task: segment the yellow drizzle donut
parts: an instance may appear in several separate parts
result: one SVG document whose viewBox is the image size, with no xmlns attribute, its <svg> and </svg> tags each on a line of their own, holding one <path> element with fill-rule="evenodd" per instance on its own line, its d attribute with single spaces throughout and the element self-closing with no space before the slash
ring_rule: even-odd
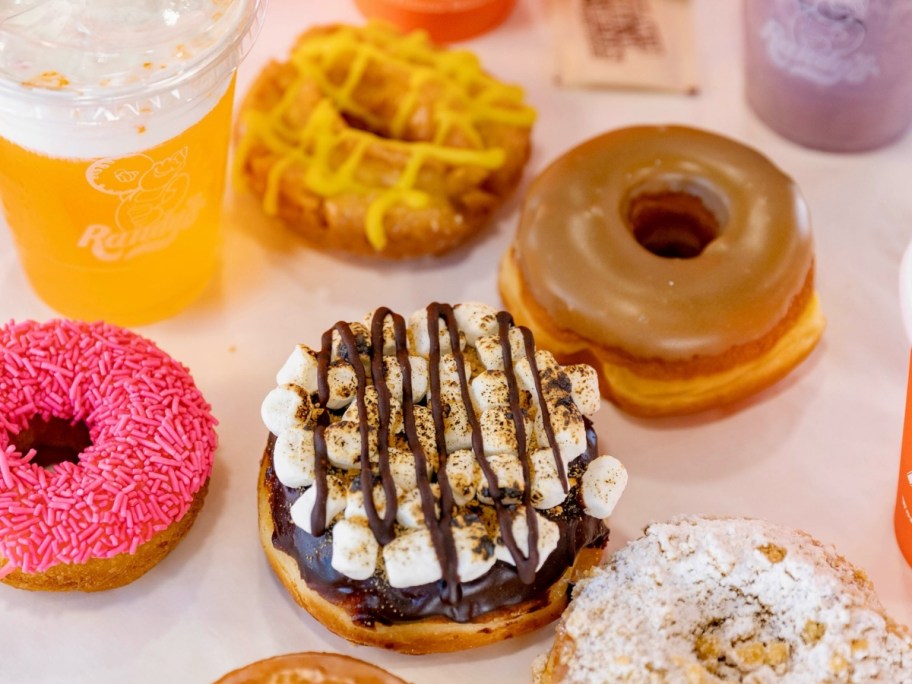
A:
<svg viewBox="0 0 912 684">
<path fill-rule="evenodd" d="M 528 155 L 534 111 L 524 104 L 521 89 L 498 82 L 483 71 L 473 53 L 435 48 L 420 31 L 404 36 L 382 25 L 373 23 L 361 28 L 341 25 L 314 28 L 301 35 L 287 63 L 272 63 L 262 72 L 246 98 L 242 115 L 243 134 L 237 154 L 237 174 L 261 197 L 265 213 L 278 216 L 316 246 L 395 258 L 439 253 L 457 245 L 478 231 L 517 183 Z"/>
<path fill-rule="evenodd" d="M 775 382 L 800 362 L 817 343 L 825 325 L 813 289 L 814 255 L 807 208 L 794 183 L 761 154 L 730 139 L 690 128 L 645 126 L 614 131 L 585 142 L 558 159 L 534 181 L 525 200 L 518 233 L 500 268 L 500 291 L 506 304 L 560 359 L 584 359 L 601 371 L 603 394 L 633 414 L 667 415 L 693 412 L 735 401 Z"/>
</svg>

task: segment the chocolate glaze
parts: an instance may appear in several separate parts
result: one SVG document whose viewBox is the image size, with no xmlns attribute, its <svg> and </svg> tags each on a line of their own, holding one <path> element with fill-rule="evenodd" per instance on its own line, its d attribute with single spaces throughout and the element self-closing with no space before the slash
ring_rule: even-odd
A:
<svg viewBox="0 0 912 684">
<path fill-rule="evenodd" d="M 597 440 L 590 422 L 586 419 L 587 449 L 565 472 L 550 420 L 536 362 L 531 332 L 521 327 L 524 350 L 534 376 L 537 403 L 543 414 L 543 426 L 565 491 L 570 494 L 561 507 L 542 512 L 561 529 L 557 548 L 538 571 L 538 521 L 531 500 L 531 472 L 519 389 L 513 366 L 509 334 L 513 320 L 505 311 L 496 317 L 525 485 L 518 506 L 503 502 L 509 492 L 501 489 L 484 453 L 480 426 L 471 404 L 466 363 L 459 344 L 459 331 L 451 306 L 435 303 L 427 307 L 427 330 L 430 343 L 428 403 L 435 425 L 439 466 L 436 473 L 429 473 L 428 460 L 416 432 L 405 319 L 385 308 L 377 309 L 371 322 L 370 341 L 359 340 L 350 325 L 339 322 L 324 334 L 318 358 L 317 406 L 326 406 L 330 392 L 327 374 L 332 361 L 334 333 L 338 335 L 337 355 L 351 364 L 357 379 L 355 400 L 361 418 L 360 486 L 371 531 L 382 545 L 395 538 L 396 492 L 389 465 L 389 419 L 392 401 L 383 374 L 383 324 L 391 319 L 397 357 L 403 376 L 402 407 L 406 438 L 414 458 L 423 515 L 443 573 L 439 582 L 402 589 L 391 588 L 377 573 L 366 581 L 353 580 L 332 569 L 332 529 L 326 530 L 325 512 L 329 463 L 322 431 L 331 423 L 330 410 L 320 409 L 314 434 L 316 499 L 311 518 L 313 536 L 293 524 L 289 508 L 302 491 L 285 487 L 276 479 L 272 465 L 273 436 L 266 448 L 266 481 L 275 528 L 273 545 L 296 559 L 306 584 L 332 602 L 345 608 L 355 621 L 368 625 L 377 621 L 388 624 L 439 615 L 463 622 L 500 607 L 534 600 L 546 601 L 547 590 L 570 567 L 581 547 L 605 544 L 608 533 L 602 522 L 586 515 L 578 501 L 578 488 L 569 486 L 580 479 L 588 463 L 597 456 Z M 444 416 L 439 365 L 442 355 L 439 332 L 442 321 L 457 368 L 460 396 L 470 426 L 473 451 L 487 482 L 503 541 L 516 566 L 500 561 L 482 577 L 467 583 L 459 582 L 453 529 L 456 506 L 445 468 L 447 451 L 444 436 Z M 379 417 L 377 467 L 372 467 L 368 446 L 370 426 L 366 420 L 366 388 L 369 380 L 363 357 L 370 356 L 370 380 L 377 391 Z M 522 553 L 511 526 L 519 505 L 525 510 L 528 530 L 528 554 Z M 389 502 L 383 518 L 379 516 L 371 492 L 379 480 Z M 433 476 L 440 489 L 439 516 L 431 486 Z M 483 515 L 480 503 L 474 512 L 470 503 L 463 516 Z"/>
<path fill-rule="evenodd" d="M 552 510 L 540 512 L 557 524 L 561 532 L 558 546 L 534 576 L 533 583 L 523 583 L 516 568 L 499 560 L 487 574 L 471 582 L 459 584 L 460 600 L 454 603 L 446 600 L 445 580 L 419 586 L 400 589 L 390 587 L 379 573 L 364 581 L 353 580 L 331 568 L 332 530 L 318 538 L 295 526 L 290 517 L 290 507 L 300 495 L 300 490 L 285 487 L 276 478 L 272 465 L 272 448 L 276 437 L 270 435 L 265 455 L 267 462 L 265 480 L 274 525 L 273 546 L 296 560 L 303 579 L 310 588 L 351 615 L 354 622 L 366 626 L 401 623 L 432 616 L 443 616 L 458 622 L 466 622 L 498 608 L 530 602 L 529 611 L 546 603 L 548 590 L 572 563 L 580 550 L 586 547 L 602 548 L 608 542 L 608 530 L 602 521 L 586 515 L 577 502 L 578 493 L 574 491 L 558 516 Z M 589 449 L 570 466 L 570 477 L 579 480 L 585 465 L 597 454 L 594 432 L 588 424 Z"/>
</svg>

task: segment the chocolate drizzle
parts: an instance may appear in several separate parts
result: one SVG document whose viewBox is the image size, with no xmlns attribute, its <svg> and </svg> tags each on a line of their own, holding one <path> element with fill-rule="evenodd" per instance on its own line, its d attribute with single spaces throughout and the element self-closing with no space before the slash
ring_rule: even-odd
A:
<svg viewBox="0 0 912 684">
<path fill-rule="evenodd" d="M 448 331 L 450 346 L 456 360 L 464 405 L 468 407 L 469 421 L 474 421 L 474 412 L 467 400 L 465 364 L 460 349 L 458 331 L 451 307 L 433 303 L 427 307 L 427 330 L 429 338 L 429 390 L 432 415 L 435 427 L 435 437 L 439 461 L 437 476 L 441 494 L 441 516 L 431 537 L 440 537 L 433 542 L 443 571 L 445 592 L 444 597 L 448 603 L 457 603 L 461 597 L 458 578 L 456 549 L 451 524 L 454 505 L 452 492 L 446 472 L 446 460 L 447 454 L 439 367 L 441 356 L 439 328 L 440 318 L 444 318 Z M 426 524 L 430 524 L 424 490 L 421 491 Z M 480 432 L 476 421 L 472 423 L 473 447 Z M 433 501 L 429 510 L 433 511 Z"/>
<path fill-rule="evenodd" d="M 509 338 L 509 331 L 513 323 L 512 317 L 506 312 L 499 312 L 497 316 L 499 337 L 512 414 L 514 418 L 519 458 L 522 467 L 523 481 L 522 503 L 526 517 L 528 531 L 527 554 L 523 554 L 516 541 L 512 526 L 512 520 L 505 510 L 500 493 L 494 499 L 503 540 L 514 559 L 521 580 L 526 583 L 531 583 L 538 565 L 538 520 L 531 502 L 531 471 L 528 454 L 524 415 L 520 404 L 517 380 L 513 369 L 512 348 Z M 553 431 L 548 438 L 555 452 L 555 460 L 560 462 L 560 456 L 553 438 Z M 539 405 L 544 406 L 543 396 L 539 393 Z M 534 363 L 534 357 L 529 363 Z"/>
<path fill-rule="evenodd" d="M 428 361 L 429 386 L 427 404 L 434 422 L 438 466 L 434 473 L 420 439 L 416 423 L 406 326 L 403 317 L 386 308 L 376 309 L 370 322 L 368 350 L 350 324 L 339 322 L 323 334 L 317 361 L 317 404 L 314 434 L 316 498 L 311 515 L 312 536 L 292 526 L 288 511 L 294 492 L 278 483 L 271 468 L 266 471 L 276 529 L 274 544 L 295 556 L 308 584 L 337 599 L 352 592 L 351 585 L 365 584 L 339 576 L 331 567 L 331 541 L 326 519 L 330 469 L 324 432 L 331 423 L 329 374 L 335 355 L 351 365 L 357 380 L 354 399 L 358 410 L 360 438 L 360 486 L 370 529 L 381 546 L 394 539 L 398 497 L 390 465 L 392 397 L 384 372 L 385 322 L 391 323 L 397 361 L 402 373 L 402 410 L 405 438 L 413 457 L 422 514 L 441 568 L 441 581 L 429 586 L 397 590 L 387 586 L 382 591 L 388 610 L 375 609 L 371 614 L 386 622 L 438 613 L 465 620 L 506 602 L 500 598 L 491 601 L 484 578 L 468 583 L 460 583 L 454 529 L 455 497 L 446 472 L 447 455 L 445 421 L 448 410 L 464 410 L 470 427 L 472 451 L 489 488 L 503 542 L 514 560 L 515 568 L 499 560 L 489 574 L 513 586 L 513 593 L 526 598 L 538 595 L 569 566 L 579 549 L 608 536 L 600 522 L 586 516 L 572 496 L 567 499 L 557 517 L 549 516 L 562 530 L 558 548 L 539 571 L 539 525 L 531 494 L 532 470 L 520 390 L 514 367 L 509 331 L 514 327 L 512 317 L 504 311 L 497 315 L 498 333 L 523 479 L 520 504 L 506 503 L 511 491 L 502 488 L 486 454 L 480 424 L 471 400 L 467 362 L 460 345 L 460 333 L 452 306 L 435 302 L 427 307 Z M 550 418 L 536 360 L 533 337 L 527 329 L 518 326 L 535 384 L 534 393 L 564 492 L 572 493 Z M 445 406 L 443 399 L 441 338 L 448 340 L 458 376 L 460 407 Z M 366 400 L 368 381 L 376 389 L 378 415 L 376 464 L 371 462 L 371 429 Z M 436 585 L 437 599 L 422 598 L 417 612 L 404 608 L 401 594 L 428 593 Z M 527 551 L 523 553 L 512 526 L 521 509 L 527 522 Z M 587 420 L 588 450 L 573 463 L 582 470 L 597 453 L 594 434 Z M 380 482 L 387 504 L 381 517 L 374 497 L 375 483 Z M 467 586 L 472 597 L 467 608 L 464 594 Z M 431 486 L 435 481 L 439 488 L 439 502 Z M 516 580 L 528 589 L 516 591 Z M 369 374 L 363 360 L 369 353 Z M 315 563 L 314 557 L 322 557 L 325 562 Z"/>
</svg>

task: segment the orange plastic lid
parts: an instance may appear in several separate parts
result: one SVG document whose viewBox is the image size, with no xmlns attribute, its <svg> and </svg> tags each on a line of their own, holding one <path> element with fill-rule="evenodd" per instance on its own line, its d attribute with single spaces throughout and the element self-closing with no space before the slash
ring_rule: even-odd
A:
<svg viewBox="0 0 912 684">
<path fill-rule="evenodd" d="M 356 4 L 365 17 L 385 20 L 404 30 L 424 29 L 435 42 L 449 42 L 467 39 L 493 29 L 506 19 L 515 4 L 516 0 L 356 0 Z"/>
</svg>

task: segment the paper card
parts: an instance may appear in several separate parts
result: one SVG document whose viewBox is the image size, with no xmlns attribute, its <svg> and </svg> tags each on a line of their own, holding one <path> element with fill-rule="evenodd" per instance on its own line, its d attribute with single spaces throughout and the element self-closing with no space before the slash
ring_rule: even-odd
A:
<svg viewBox="0 0 912 684">
<path fill-rule="evenodd" d="M 549 18 L 552 26 L 555 78 L 560 85 L 571 87 L 608 87 L 654 89 L 694 94 L 699 90 L 691 0 L 549 0 Z"/>
</svg>

